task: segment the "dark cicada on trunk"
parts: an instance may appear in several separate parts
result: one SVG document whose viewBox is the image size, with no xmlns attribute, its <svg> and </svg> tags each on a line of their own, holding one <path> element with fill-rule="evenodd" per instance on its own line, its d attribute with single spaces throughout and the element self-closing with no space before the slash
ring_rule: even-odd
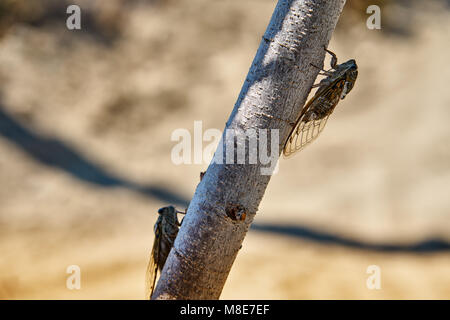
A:
<svg viewBox="0 0 450 320">
<path fill-rule="evenodd" d="M 329 117 L 334 110 L 339 101 L 344 98 L 352 89 L 356 80 L 358 73 L 356 62 L 352 59 L 341 64 L 337 64 L 337 58 L 334 53 L 325 49 L 329 53 L 332 55 L 330 70 L 322 70 L 321 75 L 327 76 L 320 83 L 313 86 L 318 88 L 314 96 L 307 103 L 302 110 L 283 148 L 283 153 L 285 157 L 289 157 L 306 146 L 317 138 L 324 128 Z"/>
<path fill-rule="evenodd" d="M 185 212 L 177 211 L 173 206 L 169 206 L 158 209 L 159 216 L 155 224 L 154 229 L 155 236 L 149 263 L 147 268 L 146 293 L 146 298 L 150 299 L 153 293 L 154 288 L 158 271 L 161 272 L 176 238 L 181 224 L 178 220 L 177 214 L 180 213 L 184 214 Z"/>
</svg>

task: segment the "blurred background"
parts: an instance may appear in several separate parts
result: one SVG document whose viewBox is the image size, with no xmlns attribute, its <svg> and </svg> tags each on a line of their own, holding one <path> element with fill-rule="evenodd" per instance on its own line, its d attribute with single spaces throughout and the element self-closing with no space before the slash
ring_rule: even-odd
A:
<svg viewBox="0 0 450 320">
<path fill-rule="evenodd" d="M 193 132 L 194 120 L 203 120 L 203 129 L 224 127 L 275 6 L 275 0 L 153 0 L 77 0 L 1 0 L 0 9 L 0 299 L 144 299 L 144 279 L 158 208 L 172 203 L 184 210 L 199 181 L 199 175 L 208 165 L 174 165 L 171 161 L 171 132 L 180 127 Z M 221 299 L 450 299 L 450 113 L 449 66 L 450 5 L 448 1 L 378 1 L 348 0 L 329 47 L 342 62 L 353 57 L 359 65 L 359 78 L 351 94 L 339 105 L 320 138 L 295 158 L 280 161 L 280 170 L 271 180 L 253 225 L 234 264 Z M 82 8 L 81 30 L 66 29 L 67 5 L 76 3 Z M 66 267 L 77 264 L 81 269 L 81 290 L 66 289 Z M 381 7 L 381 30 L 368 30 L 366 8 L 373 3 Z M 381 290 L 371 290 L 366 287 L 367 267 L 375 264 L 381 269 Z"/>
</svg>

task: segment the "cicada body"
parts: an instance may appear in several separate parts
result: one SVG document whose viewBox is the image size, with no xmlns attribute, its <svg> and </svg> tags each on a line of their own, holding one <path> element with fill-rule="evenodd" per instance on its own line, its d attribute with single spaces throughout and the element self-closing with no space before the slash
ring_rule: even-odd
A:
<svg viewBox="0 0 450 320">
<path fill-rule="evenodd" d="M 352 59 L 342 64 L 337 64 L 337 59 L 335 54 L 325 49 L 328 52 L 332 55 L 331 66 L 332 68 L 321 75 L 327 75 L 319 84 L 312 86 L 318 88 L 315 94 L 307 103 L 302 110 L 300 115 L 293 128 L 283 148 L 283 156 L 288 157 L 299 151 L 316 139 L 324 128 L 330 115 L 334 110 L 339 101 L 344 98 L 352 89 L 355 83 L 358 73 L 356 62 Z"/>
<path fill-rule="evenodd" d="M 155 224 L 154 229 L 155 236 L 146 275 L 146 298 L 150 299 L 153 293 L 156 281 L 158 271 L 161 272 L 176 238 L 181 224 L 178 220 L 177 213 L 185 213 L 176 210 L 173 206 L 169 206 L 158 209 L 159 216 Z"/>
</svg>

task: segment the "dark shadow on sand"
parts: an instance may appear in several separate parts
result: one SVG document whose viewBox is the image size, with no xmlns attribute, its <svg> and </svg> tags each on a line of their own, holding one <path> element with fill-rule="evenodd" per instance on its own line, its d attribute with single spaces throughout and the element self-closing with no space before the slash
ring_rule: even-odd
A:
<svg viewBox="0 0 450 320">
<path fill-rule="evenodd" d="M 84 182 L 96 185 L 105 188 L 113 188 L 118 187 L 127 188 L 163 202 L 183 206 L 187 206 L 189 201 L 183 196 L 162 186 L 149 184 L 150 185 L 142 185 L 118 176 L 102 168 L 82 155 L 79 151 L 65 143 L 57 139 L 41 135 L 24 126 L 10 115 L 0 105 L 0 135 L 16 145 L 34 159 L 44 165 L 52 167 L 63 171 L 75 178 Z"/>
<path fill-rule="evenodd" d="M 426 253 L 450 251 L 450 243 L 439 239 L 430 239 L 410 244 L 374 243 L 365 242 L 308 228 L 300 226 L 290 225 L 262 224 L 253 224 L 250 229 L 258 232 L 282 235 L 326 245 L 336 245 L 356 249 L 373 251 L 391 253 L 403 252 L 408 253 Z"/>
</svg>

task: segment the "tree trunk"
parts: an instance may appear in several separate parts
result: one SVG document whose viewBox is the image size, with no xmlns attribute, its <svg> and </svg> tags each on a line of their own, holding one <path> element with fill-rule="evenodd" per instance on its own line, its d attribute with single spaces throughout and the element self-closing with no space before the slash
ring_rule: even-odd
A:
<svg viewBox="0 0 450 320">
<path fill-rule="evenodd" d="M 267 29 L 263 37 L 242 89 L 226 126 L 236 136 L 236 140 L 224 133 L 213 160 L 196 190 L 173 247 L 167 260 L 152 298 L 157 299 L 218 299 L 248 229 L 253 220 L 270 178 L 271 169 L 267 169 L 267 163 L 260 153 L 274 154 L 276 162 L 294 122 L 298 116 L 318 73 L 318 69 L 310 65 L 323 66 L 325 51 L 346 0 L 279 0 Z M 266 151 L 260 144 L 258 149 L 252 141 L 252 137 L 256 137 L 257 143 L 263 143 L 270 137 Z M 243 147 L 246 151 L 245 158 L 241 159 L 239 152 Z M 259 157 L 255 160 L 251 153 L 259 149 Z M 255 136 L 251 136 L 249 129 L 254 129 Z M 268 129 L 269 134 L 265 135 L 262 129 Z"/>
</svg>

